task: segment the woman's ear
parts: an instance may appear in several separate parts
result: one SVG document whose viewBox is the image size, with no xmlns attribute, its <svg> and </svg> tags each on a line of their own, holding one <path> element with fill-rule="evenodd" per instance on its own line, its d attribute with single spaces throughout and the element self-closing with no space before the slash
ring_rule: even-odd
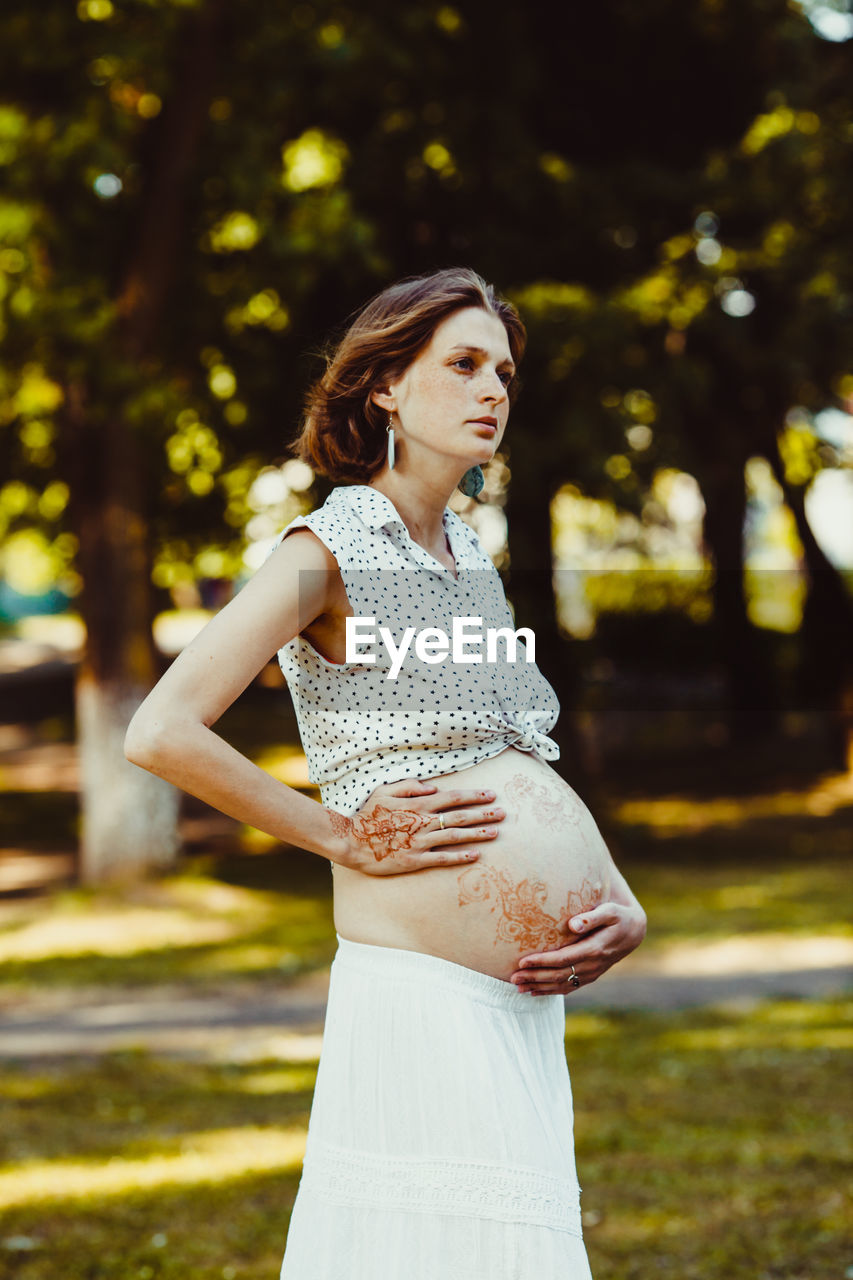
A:
<svg viewBox="0 0 853 1280">
<path fill-rule="evenodd" d="M 396 407 L 396 403 L 395 398 L 391 392 L 389 386 L 386 384 L 374 388 L 369 394 L 369 400 L 387 412 L 393 412 Z"/>
</svg>

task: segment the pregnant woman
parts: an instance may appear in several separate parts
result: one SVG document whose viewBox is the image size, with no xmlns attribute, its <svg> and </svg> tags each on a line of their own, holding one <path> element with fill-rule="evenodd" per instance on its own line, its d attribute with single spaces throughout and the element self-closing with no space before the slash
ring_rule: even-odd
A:
<svg viewBox="0 0 853 1280">
<path fill-rule="evenodd" d="M 517 312 L 472 270 L 452 269 L 394 284 L 360 310 L 311 391 L 296 452 L 315 469 L 340 483 L 321 508 L 290 523 L 255 576 L 179 656 L 133 718 L 126 738 L 126 756 L 235 817 L 332 863 L 336 951 L 303 1170 L 282 1265 L 282 1280 L 581 1280 L 590 1275 L 583 1243 L 572 1135 L 572 1099 L 564 1048 L 564 995 L 593 980 L 642 941 L 646 919 L 582 801 L 550 765 L 559 751 L 548 735 L 560 711 L 555 694 L 531 659 L 532 634 L 516 631 L 498 574 L 473 530 L 446 505 L 455 487 L 473 496 L 505 430 L 526 334 Z M 290 689 L 318 803 L 268 776 L 209 729 L 276 651 Z"/>
</svg>

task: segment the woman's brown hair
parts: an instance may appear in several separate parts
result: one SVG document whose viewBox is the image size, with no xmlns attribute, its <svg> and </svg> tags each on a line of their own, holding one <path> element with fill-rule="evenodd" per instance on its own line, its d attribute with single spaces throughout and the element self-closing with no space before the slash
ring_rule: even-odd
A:
<svg viewBox="0 0 853 1280">
<path fill-rule="evenodd" d="M 475 306 L 496 316 L 504 325 L 513 359 L 517 367 L 524 352 L 526 332 L 517 310 L 470 268 L 449 268 L 431 274 L 403 279 L 385 289 L 359 310 L 338 345 L 325 353 L 327 371 L 308 389 L 302 431 L 289 449 L 305 463 L 336 482 L 366 483 L 382 466 L 387 453 L 387 414 L 369 398 L 372 391 L 400 377 L 429 343 L 438 325 L 459 309 Z M 510 403 L 517 392 L 516 376 L 510 385 Z"/>
</svg>

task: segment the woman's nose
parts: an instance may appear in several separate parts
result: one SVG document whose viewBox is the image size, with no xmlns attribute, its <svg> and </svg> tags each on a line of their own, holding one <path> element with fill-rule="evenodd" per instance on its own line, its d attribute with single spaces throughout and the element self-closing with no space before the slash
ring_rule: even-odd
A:
<svg viewBox="0 0 853 1280">
<path fill-rule="evenodd" d="M 493 377 L 488 380 L 484 397 L 494 400 L 497 404 L 503 401 L 507 398 L 507 388 L 496 372 Z"/>
</svg>

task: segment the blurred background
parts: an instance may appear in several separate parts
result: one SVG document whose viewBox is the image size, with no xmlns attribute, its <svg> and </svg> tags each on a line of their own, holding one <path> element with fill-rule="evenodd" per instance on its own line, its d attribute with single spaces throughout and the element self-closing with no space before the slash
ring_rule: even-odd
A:
<svg viewBox="0 0 853 1280">
<path fill-rule="evenodd" d="M 322 502 L 331 486 L 287 453 L 324 343 L 366 299 L 397 278 L 458 264 L 471 265 L 518 306 L 530 333 L 519 401 L 479 502 L 453 497 L 500 568 L 518 624 L 535 628 L 538 662 L 561 696 L 559 771 L 586 796 L 651 920 L 645 947 L 582 995 L 567 1019 L 587 1241 L 596 1280 L 662 1274 L 709 1277 L 853 1277 L 841 1227 L 850 1148 L 837 1072 L 851 1046 L 853 760 L 853 13 L 847 0 L 662 0 L 652 5 L 338 2 L 225 4 L 225 0 L 44 0 L 0 15 L 0 971 L 0 1054 L 6 1107 L 0 1175 L 0 1277 L 277 1276 L 299 1164 L 322 1025 L 323 982 L 335 946 L 327 865 L 223 816 L 125 761 L 121 743 L 131 714 L 176 653 L 252 575 L 286 522 Z M 283 781 L 313 794 L 281 672 L 270 662 L 215 729 Z"/>
</svg>

